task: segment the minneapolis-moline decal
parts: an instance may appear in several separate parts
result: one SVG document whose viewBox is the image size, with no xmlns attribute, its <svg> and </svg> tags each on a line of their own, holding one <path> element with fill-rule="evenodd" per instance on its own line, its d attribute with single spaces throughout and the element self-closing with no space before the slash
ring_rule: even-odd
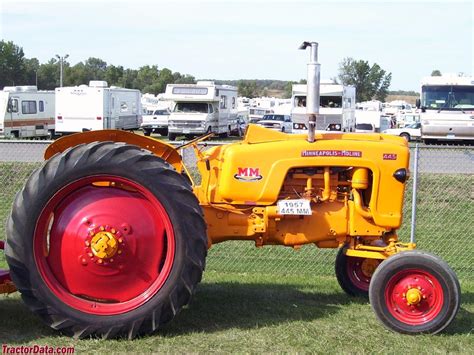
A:
<svg viewBox="0 0 474 355">
<path fill-rule="evenodd" d="M 261 180 L 263 178 L 260 174 L 259 168 L 251 168 L 247 167 L 243 168 L 238 167 L 238 171 L 234 176 L 234 178 L 240 181 L 247 182 L 253 182 Z"/>
<path fill-rule="evenodd" d="M 337 150 L 305 150 L 301 152 L 301 156 L 304 157 L 355 157 L 359 158 L 363 156 L 361 151 L 338 150 Z"/>
<path fill-rule="evenodd" d="M 383 156 L 383 160 L 397 160 L 397 154 L 391 153 L 384 153 Z"/>
</svg>

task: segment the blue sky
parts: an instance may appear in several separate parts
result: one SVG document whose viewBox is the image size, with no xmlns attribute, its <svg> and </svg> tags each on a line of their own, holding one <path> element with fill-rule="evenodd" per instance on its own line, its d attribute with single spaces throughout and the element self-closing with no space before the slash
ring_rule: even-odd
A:
<svg viewBox="0 0 474 355">
<path fill-rule="evenodd" d="M 305 77 L 308 54 L 296 49 L 303 40 L 319 42 L 319 61 L 322 66 L 322 79 L 337 76 L 339 62 L 346 56 L 375 62 L 393 75 L 391 89 L 418 90 L 420 78 L 429 75 L 434 68 L 444 73 L 464 73 L 472 76 L 474 64 L 474 1 L 398 1 L 394 2 L 374 1 L 311 1 L 217 0 L 199 1 L 181 0 L 167 1 L 121 0 L 43 1 L 1 0 L 0 5 L 0 38 L 22 46 L 27 58 L 37 57 L 42 63 L 57 55 L 69 54 L 68 61 L 73 65 L 90 57 L 98 57 L 111 64 L 132 68 L 154 64 L 201 78 L 232 79 L 267 79 L 298 80 Z"/>
</svg>

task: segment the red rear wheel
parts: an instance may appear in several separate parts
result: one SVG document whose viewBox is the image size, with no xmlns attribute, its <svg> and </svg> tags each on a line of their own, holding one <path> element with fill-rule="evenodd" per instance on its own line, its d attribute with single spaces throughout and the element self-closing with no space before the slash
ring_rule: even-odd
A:
<svg viewBox="0 0 474 355">
<path fill-rule="evenodd" d="M 175 244 L 173 229 L 166 210 L 153 194 L 141 185 L 123 178 L 111 176 L 92 176 L 77 180 L 61 189 L 46 205 L 39 217 L 34 239 L 34 254 L 41 276 L 56 296 L 69 306 L 88 313 L 110 315 L 129 311 L 143 304 L 156 294 L 167 278 L 174 260 Z"/>
<path fill-rule="evenodd" d="M 7 226 L 7 258 L 11 271 L 11 276 L 27 305 L 52 327 L 77 337 L 84 337 L 94 334 L 106 338 L 125 333 L 130 339 L 138 334 L 150 333 L 172 320 L 182 307 L 189 302 L 204 269 L 207 246 L 206 229 L 199 204 L 187 180 L 161 159 L 134 146 L 117 143 L 102 142 L 78 146 L 53 157 L 40 169 L 34 172 L 23 189 L 17 196 Z"/>
<path fill-rule="evenodd" d="M 442 331 L 451 323 L 458 311 L 460 302 L 460 290 L 459 283 L 455 274 L 445 262 L 433 255 L 419 251 L 410 251 L 397 254 L 387 259 L 378 267 L 373 276 L 369 291 L 370 302 L 379 320 L 388 328 L 403 333 L 411 334 L 424 333 L 436 333 Z"/>
</svg>

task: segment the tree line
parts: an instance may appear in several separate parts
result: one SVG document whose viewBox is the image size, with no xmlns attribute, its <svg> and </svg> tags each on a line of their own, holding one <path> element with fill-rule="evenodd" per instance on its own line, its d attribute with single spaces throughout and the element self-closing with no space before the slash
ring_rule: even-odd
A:
<svg viewBox="0 0 474 355">
<path fill-rule="evenodd" d="M 73 86 L 87 84 L 92 80 L 105 80 L 108 84 L 126 88 L 137 89 L 142 92 L 156 94 L 164 92 L 167 84 L 172 83 L 196 83 L 194 76 L 177 72 L 173 72 L 167 68 L 160 69 L 157 65 L 149 65 L 143 66 L 136 70 L 108 64 L 100 58 L 91 57 L 85 61 L 72 65 L 66 60 L 63 61 L 63 86 Z M 59 86 L 60 58 L 52 58 L 45 63 L 40 63 L 37 58 L 26 58 L 22 48 L 9 41 L 2 41 L 0 43 L 0 87 L 22 85 L 35 85 L 41 90 L 53 90 Z"/>
<path fill-rule="evenodd" d="M 108 84 L 126 88 L 137 89 L 144 93 L 158 94 L 164 92 L 167 84 L 172 83 L 195 83 L 196 79 L 192 75 L 175 72 L 167 68 L 160 68 L 156 65 L 148 65 L 135 69 L 126 68 L 109 64 L 99 58 L 92 57 L 73 65 L 63 58 L 63 86 L 72 86 L 88 84 L 90 80 L 105 80 Z M 60 58 L 53 57 L 45 63 L 40 63 L 37 58 L 26 58 L 22 48 L 9 41 L 1 40 L 0 45 L 0 87 L 20 85 L 35 85 L 42 90 L 52 90 L 59 86 Z M 332 80 L 347 85 L 352 85 L 356 87 L 357 102 L 375 99 L 383 101 L 389 93 L 388 89 L 390 85 L 392 74 L 384 70 L 376 63 L 370 65 L 368 61 L 345 58 L 340 63 L 338 76 Z M 305 83 L 304 79 L 299 81 L 263 80 L 254 80 L 213 80 L 219 83 L 237 86 L 239 95 L 251 98 L 261 96 L 267 96 L 270 91 L 279 91 L 283 97 L 287 98 L 291 97 L 292 84 Z"/>
</svg>

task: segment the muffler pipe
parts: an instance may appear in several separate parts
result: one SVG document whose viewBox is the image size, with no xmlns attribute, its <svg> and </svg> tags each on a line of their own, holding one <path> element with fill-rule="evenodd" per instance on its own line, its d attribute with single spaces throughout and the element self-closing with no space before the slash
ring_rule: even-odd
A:
<svg viewBox="0 0 474 355">
<path fill-rule="evenodd" d="M 304 50 L 310 46 L 310 60 L 307 66 L 307 89 L 306 108 L 306 112 L 308 119 L 308 142 L 312 143 L 315 141 L 316 119 L 319 113 L 320 101 L 320 65 L 317 61 L 318 52 L 318 43 L 314 42 L 302 42 L 304 43 L 298 48 Z"/>
</svg>

